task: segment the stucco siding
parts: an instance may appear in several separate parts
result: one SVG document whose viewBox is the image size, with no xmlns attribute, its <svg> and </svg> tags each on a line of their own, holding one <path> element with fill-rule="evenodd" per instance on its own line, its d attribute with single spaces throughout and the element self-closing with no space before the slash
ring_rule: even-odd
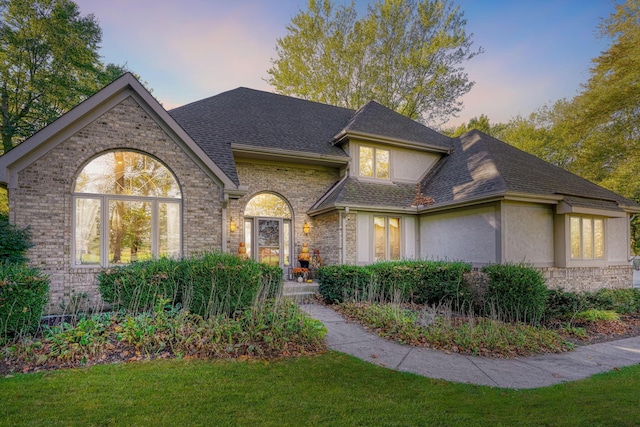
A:
<svg viewBox="0 0 640 427">
<path fill-rule="evenodd" d="M 608 218 L 606 225 L 606 254 L 609 265 L 626 265 L 628 264 L 630 244 L 630 228 L 628 218 Z"/>
<path fill-rule="evenodd" d="M 500 261 L 500 214 L 499 205 L 492 204 L 481 207 L 465 209 L 443 213 L 424 215 L 420 218 L 420 257 L 424 259 L 443 260 L 460 260 L 476 264 L 496 263 Z"/>
<path fill-rule="evenodd" d="M 522 262 L 531 263 L 536 266 L 543 267 L 553 266 L 554 260 L 554 212 L 552 206 L 529 203 L 503 202 L 502 207 L 502 228 L 504 247 L 504 261 L 516 263 Z"/>
</svg>

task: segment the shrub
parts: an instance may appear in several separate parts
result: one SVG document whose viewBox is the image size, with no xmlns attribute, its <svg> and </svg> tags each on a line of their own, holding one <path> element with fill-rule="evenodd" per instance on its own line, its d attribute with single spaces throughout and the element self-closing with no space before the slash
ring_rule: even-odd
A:
<svg viewBox="0 0 640 427">
<path fill-rule="evenodd" d="M 340 303 L 345 300 L 358 299 L 363 299 L 374 292 L 370 289 L 373 285 L 371 275 L 371 271 L 361 267 L 350 265 L 333 265 L 329 266 L 323 266 L 318 269 L 319 293 L 327 303 Z"/>
<path fill-rule="evenodd" d="M 557 290 L 548 290 L 548 296 L 545 309 L 545 318 L 550 319 L 569 319 L 574 317 L 576 313 L 587 309 L 590 305 L 589 299 L 585 293 L 566 292 L 562 290 Z"/>
<path fill-rule="evenodd" d="M 464 274 L 470 272 L 472 268 L 470 264 L 459 262 L 431 261 L 420 261 L 414 263 L 415 293 L 417 303 L 426 304 L 430 304 L 451 303 L 454 308 L 459 309 L 471 302 L 471 290 L 466 284 L 464 280 Z"/>
<path fill-rule="evenodd" d="M 155 260 L 141 261 L 122 266 L 107 268 L 98 275 L 99 290 L 104 301 L 110 303 L 116 308 L 124 308 L 134 312 L 147 311 L 153 308 L 159 296 L 168 298 L 175 303 L 181 302 L 182 298 L 180 284 L 182 280 L 182 269 L 178 260 L 167 258 L 162 258 Z"/>
<path fill-rule="evenodd" d="M 539 271 L 531 267 L 520 264 L 496 264 L 483 267 L 482 271 L 490 277 L 487 289 L 485 310 L 489 313 L 493 313 L 503 320 L 514 322 L 518 321 L 534 323 L 541 319 L 545 309 L 548 293 L 544 280 Z"/>
<path fill-rule="evenodd" d="M 616 321 L 620 320 L 619 314 L 614 311 L 610 310 L 589 309 L 589 310 L 582 311 L 576 314 L 576 319 L 577 319 L 589 322 L 596 322 L 601 320 L 608 321 Z"/>
<path fill-rule="evenodd" d="M 5 213 L 0 213 L 0 262 L 22 263 L 27 261 L 25 254 L 28 249 L 34 245 L 31 242 L 31 236 L 29 228 L 20 229 L 14 225 L 9 223 L 8 215 Z"/>
<path fill-rule="evenodd" d="M 282 281 L 282 270 L 278 267 L 271 267 L 248 260 L 243 260 L 233 255 L 213 252 L 209 252 L 201 255 L 178 260 L 166 258 L 133 263 L 125 266 L 106 269 L 98 275 L 99 289 L 104 301 L 112 304 L 117 308 L 122 308 L 135 312 L 150 311 L 159 297 L 169 299 L 172 305 L 180 304 L 194 313 L 206 317 L 219 314 L 232 315 L 238 310 L 249 307 L 257 297 L 268 297 L 278 295 Z"/>
<path fill-rule="evenodd" d="M 45 305 L 48 300 L 49 284 L 49 279 L 37 270 L 29 268 L 23 265 L 19 265 L 6 262 L 0 262 L 0 342 L 4 339 L 34 332 L 37 328 Z"/>
<path fill-rule="evenodd" d="M 626 288 L 624 289 L 601 289 L 594 294 L 590 295 L 590 299 L 592 302 L 594 307 L 603 310 L 612 310 L 622 314 L 640 313 L 640 289 L 634 288 Z"/>
</svg>

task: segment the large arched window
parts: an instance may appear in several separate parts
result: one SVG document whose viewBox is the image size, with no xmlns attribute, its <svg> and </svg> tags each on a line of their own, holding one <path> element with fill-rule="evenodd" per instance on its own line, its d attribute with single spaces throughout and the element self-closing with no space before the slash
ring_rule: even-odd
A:
<svg viewBox="0 0 640 427">
<path fill-rule="evenodd" d="M 271 193 L 261 193 L 254 196 L 245 207 L 244 239 L 248 255 L 257 261 L 273 265 L 288 266 L 291 262 L 291 246 L 292 242 L 291 223 L 292 214 L 289 205 L 283 198 Z"/>
<path fill-rule="evenodd" d="M 181 191 L 173 174 L 160 162 L 147 155 L 131 151 L 114 151 L 101 155 L 87 164 L 76 179 L 74 190 L 74 261 L 74 265 L 99 265 L 103 266 L 126 263 L 163 256 L 179 256 L 181 252 Z"/>
</svg>

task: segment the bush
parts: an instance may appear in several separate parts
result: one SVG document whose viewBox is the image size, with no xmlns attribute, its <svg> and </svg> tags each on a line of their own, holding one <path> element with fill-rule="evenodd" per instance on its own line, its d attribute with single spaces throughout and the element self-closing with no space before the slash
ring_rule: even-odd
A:
<svg viewBox="0 0 640 427">
<path fill-rule="evenodd" d="M 588 309 L 591 304 L 586 293 L 566 292 L 562 290 L 552 290 L 548 290 L 548 296 L 545 309 L 545 319 L 571 319 L 579 312 Z"/>
<path fill-rule="evenodd" d="M 601 320 L 606 321 L 616 321 L 620 320 L 619 314 L 612 310 L 587 309 L 589 310 L 582 311 L 576 314 L 576 319 L 577 319 L 589 322 L 596 322 Z"/>
<path fill-rule="evenodd" d="M 23 265 L 19 265 L 6 262 L 0 262 L 0 341 L 23 334 L 33 333 L 37 329 L 45 305 L 48 300 L 49 284 L 49 279 L 37 270 L 29 268 Z"/>
<path fill-rule="evenodd" d="M 271 267 L 248 260 L 243 260 L 233 255 L 213 252 L 209 252 L 196 257 L 185 258 L 180 260 L 166 258 L 134 263 L 125 266 L 106 269 L 98 275 L 99 289 L 103 299 L 117 308 L 123 308 L 135 312 L 150 311 L 159 297 L 169 299 L 172 305 L 180 304 L 194 313 L 206 317 L 219 314 L 232 315 L 238 310 L 249 307 L 256 298 L 274 296 L 278 294 L 282 281 L 282 270 L 278 267 Z"/>
<path fill-rule="evenodd" d="M 634 288 L 625 288 L 623 289 L 601 289 L 588 297 L 590 298 L 594 307 L 603 310 L 612 310 L 622 314 L 640 313 L 640 289 Z"/>
<path fill-rule="evenodd" d="M 482 271 L 488 275 L 489 281 L 485 299 L 487 305 L 484 309 L 489 313 L 494 313 L 502 320 L 513 322 L 518 321 L 536 323 L 541 319 L 545 309 L 548 293 L 544 280 L 539 271 L 531 267 L 520 264 L 496 264 L 483 267 Z"/>
<path fill-rule="evenodd" d="M 393 261 L 378 263 L 362 267 L 348 265 L 328 266 L 321 267 L 318 272 L 318 278 L 320 283 L 319 292 L 327 303 L 341 303 L 346 300 L 374 300 L 383 302 L 399 300 L 403 302 L 409 301 L 419 303 L 436 304 L 442 302 L 452 302 L 456 307 L 460 307 L 467 299 L 470 294 L 469 289 L 464 285 L 463 275 L 472 269 L 470 264 L 455 262 L 413 261 Z"/>
<path fill-rule="evenodd" d="M 341 303 L 345 300 L 358 299 L 364 299 L 373 293 L 371 289 L 372 283 L 371 271 L 361 267 L 350 265 L 332 265 L 330 266 L 323 266 L 318 269 L 319 293 L 327 303 Z"/>
<path fill-rule="evenodd" d="M 31 242 L 31 236 L 29 228 L 21 229 L 9 223 L 8 215 L 5 213 L 0 213 L 0 262 L 22 263 L 27 261 L 25 254 L 28 249 L 34 245 Z"/>
</svg>

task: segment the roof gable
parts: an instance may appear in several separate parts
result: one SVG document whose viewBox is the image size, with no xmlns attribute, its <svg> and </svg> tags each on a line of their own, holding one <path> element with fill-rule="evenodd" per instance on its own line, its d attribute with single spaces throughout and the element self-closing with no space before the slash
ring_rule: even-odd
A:
<svg viewBox="0 0 640 427">
<path fill-rule="evenodd" d="M 209 157 L 201 150 L 153 97 L 135 78 L 132 74 L 126 73 L 32 136 L 19 145 L 0 157 L 0 181 L 8 184 L 10 188 L 17 185 L 17 173 L 43 156 L 59 144 L 107 111 L 128 97 L 133 97 L 136 101 L 187 153 L 213 179 L 219 183 L 229 192 L 238 188 Z"/>
<path fill-rule="evenodd" d="M 355 113 L 347 125 L 332 139 L 337 143 L 350 136 L 357 136 L 365 138 L 381 139 L 415 144 L 438 151 L 448 151 L 452 144 L 452 139 L 433 130 L 374 101 L 370 101 Z"/>
</svg>

